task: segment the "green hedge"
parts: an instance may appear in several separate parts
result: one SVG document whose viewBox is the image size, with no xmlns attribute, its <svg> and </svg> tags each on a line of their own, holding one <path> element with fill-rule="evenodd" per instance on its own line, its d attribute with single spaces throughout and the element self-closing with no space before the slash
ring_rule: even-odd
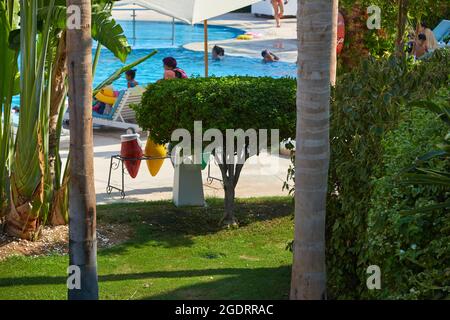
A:
<svg viewBox="0 0 450 320">
<path fill-rule="evenodd" d="M 405 107 L 408 111 L 408 102 L 417 99 L 430 97 L 447 82 L 450 65 L 449 50 L 439 50 L 429 60 L 415 65 L 399 61 L 393 58 L 378 61 L 370 60 L 363 62 L 362 66 L 338 79 L 333 98 L 330 134 L 331 142 L 331 155 L 329 181 L 329 195 L 327 205 L 327 265 L 329 297 L 334 298 L 360 298 L 368 296 L 366 267 L 371 264 L 383 263 L 379 261 L 369 261 L 368 249 L 369 239 L 367 235 L 370 206 L 374 193 L 374 180 L 384 177 L 387 173 L 383 164 L 386 160 L 384 136 L 397 127 L 404 117 L 409 117 L 409 111 L 401 112 Z M 384 258 L 390 259 L 388 253 Z"/>
<path fill-rule="evenodd" d="M 414 108 L 410 110 L 405 110 L 403 114 L 404 118 L 396 129 L 388 133 L 382 141 L 383 156 L 382 177 L 372 179 L 373 190 L 368 219 L 367 264 L 378 264 L 382 271 L 383 281 L 382 290 L 366 291 L 364 296 L 369 298 L 410 299 L 418 298 L 425 299 L 444 298 L 450 294 L 450 270 L 449 266 L 450 256 L 450 219 L 447 211 L 442 209 L 426 212 L 412 212 L 411 210 L 437 203 L 449 195 L 450 188 L 419 185 L 405 185 L 401 183 L 402 172 L 413 165 L 417 157 L 433 150 L 447 132 L 447 126 L 432 113 L 424 109 Z M 450 167 L 450 162 L 435 159 L 427 164 L 435 168 Z"/>
<path fill-rule="evenodd" d="M 269 77 L 219 77 L 181 79 L 161 81 L 148 86 L 140 105 L 134 107 L 137 122 L 142 128 L 150 130 L 151 138 L 158 143 L 168 143 L 174 129 L 183 128 L 193 132 L 194 120 L 202 120 L 203 129 L 216 128 L 224 132 L 225 129 L 280 129 L 280 138 L 292 137 L 295 132 L 296 104 L 296 80 L 289 78 L 274 79 Z"/>
</svg>

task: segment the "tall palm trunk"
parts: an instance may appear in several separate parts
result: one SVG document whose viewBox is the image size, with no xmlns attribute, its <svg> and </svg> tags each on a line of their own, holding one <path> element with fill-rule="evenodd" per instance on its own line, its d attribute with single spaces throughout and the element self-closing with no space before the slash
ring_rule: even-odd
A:
<svg viewBox="0 0 450 320">
<path fill-rule="evenodd" d="M 326 299 L 325 236 L 325 222 L 327 183 L 329 159 L 329 116 L 330 94 L 330 58 L 332 43 L 332 0 L 298 0 L 298 59 L 297 102 L 297 123 L 295 173 L 295 217 L 294 258 L 292 270 L 291 299 Z"/>
<path fill-rule="evenodd" d="M 94 186 L 92 112 L 91 108 L 92 102 L 92 56 L 91 23 L 91 0 L 67 0 L 67 6 L 76 6 L 81 10 L 80 27 L 68 28 L 67 33 L 67 52 L 69 96 L 71 161 L 70 166 L 71 175 L 69 193 L 69 257 L 71 266 L 78 266 L 81 273 L 81 289 L 68 289 L 68 299 L 98 299 L 97 267 L 96 256 L 97 243 L 96 234 L 96 203 Z"/>
</svg>

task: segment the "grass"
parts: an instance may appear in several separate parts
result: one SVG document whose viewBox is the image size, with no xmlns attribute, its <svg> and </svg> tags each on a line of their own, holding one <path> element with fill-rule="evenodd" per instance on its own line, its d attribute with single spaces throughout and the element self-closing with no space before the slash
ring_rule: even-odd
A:
<svg viewBox="0 0 450 320">
<path fill-rule="evenodd" d="M 223 211 L 223 199 L 208 199 L 208 208 L 178 208 L 166 201 L 98 206 L 98 223 L 127 224 L 133 229 L 133 237 L 126 242 L 98 252 L 99 289 L 101 299 L 288 299 L 292 254 L 284 248 L 293 236 L 293 223 L 291 218 L 293 203 L 290 197 L 239 199 L 236 206 L 236 215 L 240 222 L 240 228 L 222 229 L 217 225 Z M 65 284 L 68 256 L 51 255 L 36 257 L 12 257 L 0 263 L 0 299 L 66 299 L 67 291 Z"/>
</svg>

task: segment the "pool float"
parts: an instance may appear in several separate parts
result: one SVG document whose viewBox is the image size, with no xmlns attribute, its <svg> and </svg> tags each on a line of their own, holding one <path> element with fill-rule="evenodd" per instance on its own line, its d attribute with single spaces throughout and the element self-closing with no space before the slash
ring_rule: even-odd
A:
<svg viewBox="0 0 450 320">
<path fill-rule="evenodd" d="M 126 158 L 142 158 L 143 152 L 139 142 L 139 134 L 126 134 L 121 136 L 121 157 Z M 140 168 L 141 160 L 124 160 L 125 167 L 132 178 L 136 177 Z"/>
<path fill-rule="evenodd" d="M 114 105 L 115 102 L 117 97 L 116 94 L 111 86 L 108 86 L 103 88 L 95 95 L 95 99 L 106 104 L 110 105 Z"/>
<path fill-rule="evenodd" d="M 244 35 L 240 35 L 236 38 L 239 40 L 251 40 L 253 39 L 253 35 L 247 34 L 242 34 Z"/>
<path fill-rule="evenodd" d="M 344 46 L 345 30 L 345 23 L 343 15 L 339 12 L 338 17 L 337 36 L 337 45 L 336 50 L 338 55 L 340 54 Z"/>
<path fill-rule="evenodd" d="M 156 157 L 154 158 L 166 157 L 167 154 L 165 146 L 158 144 L 155 143 L 149 138 L 148 137 L 145 149 L 145 155 L 149 157 Z M 156 176 L 163 164 L 165 159 L 156 159 L 152 160 L 146 160 L 147 166 L 149 171 L 152 176 Z"/>
</svg>

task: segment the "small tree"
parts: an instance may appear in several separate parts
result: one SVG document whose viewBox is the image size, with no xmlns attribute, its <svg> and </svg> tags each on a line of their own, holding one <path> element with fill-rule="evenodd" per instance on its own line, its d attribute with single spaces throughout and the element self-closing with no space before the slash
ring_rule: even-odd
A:
<svg viewBox="0 0 450 320">
<path fill-rule="evenodd" d="M 279 129 L 279 135 L 280 141 L 295 135 L 295 99 L 296 89 L 295 80 L 287 78 L 275 79 L 266 77 L 262 78 L 250 77 L 227 77 L 219 78 L 197 78 L 168 81 L 164 81 L 149 85 L 140 105 L 134 107 L 137 121 L 142 128 L 149 130 L 150 138 L 157 143 L 164 144 L 170 142 L 172 134 L 175 129 L 184 128 L 193 135 L 194 131 L 194 121 L 202 121 L 202 138 L 204 132 L 209 129 L 217 129 L 225 139 L 227 129 L 241 129 L 245 132 L 249 129 L 262 130 Z M 232 143 L 236 149 L 245 150 L 240 154 L 230 156 L 230 141 L 222 141 L 223 152 L 214 154 L 219 164 L 223 180 L 225 200 L 225 211 L 222 222 L 227 225 L 236 223 L 234 211 L 235 188 L 238 182 L 245 161 L 254 154 L 258 154 L 262 140 L 258 138 L 258 147 L 256 151 L 250 146 L 248 136 L 244 139 L 235 138 Z M 269 140 L 270 133 L 266 132 Z"/>
</svg>

